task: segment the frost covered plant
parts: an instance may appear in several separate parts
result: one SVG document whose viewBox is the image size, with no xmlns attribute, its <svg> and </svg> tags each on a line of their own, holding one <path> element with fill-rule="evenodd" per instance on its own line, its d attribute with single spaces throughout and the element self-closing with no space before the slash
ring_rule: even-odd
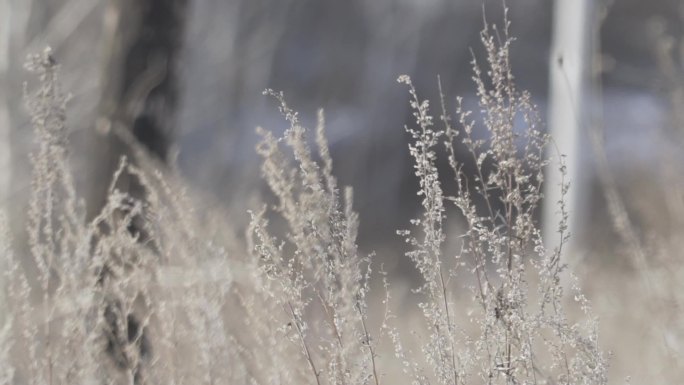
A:
<svg viewBox="0 0 684 385">
<path fill-rule="evenodd" d="M 413 249 L 407 253 L 424 280 L 418 290 L 424 300 L 419 304 L 428 332 L 419 357 L 402 347 L 407 331 L 387 326 L 388 311 L 379 334 L 391 337 L 399 363 L 411 384 L 606 384 L 607 360 L 598 345 L 597 323 L 576 284 L 570 287 L 574 305 L 569 307 L 561 282 L 566 267 L 561 259 L 568 237 L 566 225 L 568 215 L 563 201 L 557 202 L 563 218 L 558 228 L 561 241 L 552 251 L 544 247 L 536 217 L 542 198 L 543 169 L 548 165 L 543 153 L 550 139 L 539 130 L 537 112 L 528 93 L 517 90 L 510 67 L 508 25 L 501 31 L 494 26 L 483 29 L 481 36 L 487 55 L 485 71 L 473 59 L 474 76 L 486 139 L 477 139 L 475 121 L 459 99 L 456 111 L 460 132 L 454 126 L 442 93 L 441 100 L 443 129 L 435 126 L 428 101 L 420 99 L 408 76 L 399 77 L 399 82 L 408 85 L 416 124 L 407 130 L 413 140 L 409 147 L 420 186 L 418 194 L 422 199 L 423 215 L 411 222 L 418 230 L 399 231 Z M 290 126 L 279 139 L 263 129 L 258 151 L 263 157 L 262 172 L 277 200 L 275 207 L 252 214 L 250 247 L 260 270 L 259 280 L 271 300 L 270 321 L 282 338 L 272 339 L 272 362 L 294 345 L 300 353 L 290 359 L 297 364 L 273 366 L 272 379 L 287 383 L 346 384 L 379 383 L 383 375 L 376 366 L 377 340 L 371 339 L 367 328 L 366 299 L 370 272 L 368 259 L 358 255 L 355 241 L 357 218 L 351 210 L 350 189 L 341 204 L 320 116 L 316 135 L 320 162 L 315 160 L 296 112 L 287 107 L 281 92 L 265 91 L 280 102 L 280 110 Z M 437 146 L 444 144 L 455 181 L 455 194 L 445 194 L 437 163 Z M 468 228 L 463 234 L 449 234 L 445 229 L 447 211 L 456 210 Z M 478 170 L 472 178 L 465 174 L 456 154 L 462 152 L 460 145 Z M 460 243 L 454 259 L 446 257 L 444 249 L 448 238 Z M 462 290 L 471 293 L 467 317 L 463 317 L 463 301 L 456 302 Z M 577 308 L 585 322 L 571 322 L 571 309 Z M 269 224 L 266 218 L 271 212 L 280 223 Z M 292 150 L 294 162 L 282 151 L 283 146 Z M 289 347 L 281 344 L 281 340 L 291 341 Z M 274 229 L 284 235 L 272 236 Z"/>
<path fill-rule="evenodd" d="M 164 174 L 143 158 L 136 160 L 137 167 L 123 158 L 112 179 L 106 203 L 93 219 L 86 219 L 84 205 L 76 194 L 69 166 L 66 109 L 67 96 L 60 88 L 58 66 L 48 51 L 29 57 L 27 68 L 38 76 L 39 85 L 27 88 L 26 97 L 36 139 L 36 149 L 31 157 L 33 168 L 27 227 L 29 252 L 25 257 L 13 250 L 5 224 L 0 228 L 5 298 L 3 323 L 0 327 L 0 384 L 166 384 L 246 383 L 250 381 L 239 343 L 233 342 L 237 322 L 225 314 L 224 307 L 231 299 L 231 290 L 237 286 L 229 272 L 236 268 L 224 247 L 214 242 L 193 211 L 181 183 L 173 175 Z M 144 189 L 144 197 L 134 196 L 117 184 L 123 178 L 135 178 Z"/>
<path fill-rule="evenodd" d="M 544 157 L 544 149 L 549 140 L 538 128 L 538 119 L 529 94 L 516 88 L 509 59 L 510 39 L 507 19 L 504 29 L 486 25 L 480 36 L 486 52 L 486 70 L 473 58 L 474 79 L 482 118 L 481 125 L 486 132 L 486 139 L 475 139 L 476 121 L 457 98 L 456 116 L 461 131 L 455 130 L 441 91 L 442 128 L 436 128 L 427 100 L 421 100 L 409 77 L 404 75 L 397 80 L 409 86 L 415 126 L 406 129 L 413 139 L 409 147 L 420 186 L 417 194 L 422 197 L 423 215 L 411 222 L 417 229 L 398 232 L 413 249 L 407 253 L 423 277 L 423 285 L 418 289 L 424 299 L 420 305 L 430 335 L 422 350 L 432 375 L 428 375 L 410 365 L 403 366 L 416 384 L 438 383 L 443 384 L 606 384 L 607 361 L 598 344 L 596 320 L 591 317 L 589 305 L 576 286 L 572 288 L 575 299 L 588 322 L 574 323 L 565 309 L 565 294 L 560 281 L 566 267 L 561 259 L 563 246 L 568 236 L 566 228 L 567 214 L 563 202 L 558 202 L 563 218 L 559 226 L 561 242 L 551 251 L 544 247 L 535 215 L 542 198 L 543 169 L 548 164 Z M 437 164 L 436 146 L 445 144 L 449 164 L 455 176 L 455 193 L 449 196 L 444 192 Z M 472 292 L 469 317 L 465 322 L 458 324 L 453 292 L 465 288 Z M 454 207 L 468 225 L 464 234 L 447 234 L 444 229 L 448 206 Z M 464 174 L 456 155 L 460 150 L 455 146 L 462 146 L 477 168 L 473 178 Z M 453 260 L 443 252 L 445 239 L 459 239 L 460 247 Z M 460 288 L 454 282 L 469 282 L 468 277 L 473 277 L 472 283 Z"/>
<path fill-rule="evenodd" d="M 3 261 L 6 265 L 4 281 L 8 286 L 6 327 L 11 330 L 3 344 L 10 353 L 0 370 L 5 371 L 6 383 L 50 384 L 72 382 L 87 382 L 94 378 L 98 369 L 97 361 L 101 356 L 97 348 L 103 344 L 94 331 L 99 325 L 97 306 L 99 293 L 91 290 L 81 292 L 82 287 L 95 286 L 96 278 L 92 271 L 93 261 L 90 257 L 90 241 L 92 233 L 85 223 L 82 206 L 76 196 L 68 167 L 66 143 L 66 105 L 68 97 L 59 87 L 58 68 L 47 49 L 43 54 L 30 56 L 26 65 L 27 69 L 37 74 L 41 83 L 35 91 L 26 91 L 27 106 L 31 115 L 37 146 L 31 158 L 33 168 L 27 230 L 30 255 L 29 261 L 23 261 L 11 250 L 9 238 L 4 239 Z M 67 363 L 62 357 L 70 357 Z M 79 322 L 70 322 L 78 317 Z"/>
<path fill-rule="evenodd" d="M 267 90 L 279 103 L 281 112 L 290 125 L 281 138 L 275 138 L 271 132 L 259 129 L 262 139 L 257 150 L 263 158 L 262 173 L 278 201 L 272 210 L 285 221 L 282 239 L 273 236 L 265 216 L 267 209 L 252 214 L 250 249 L 258 261 L 266 291 L 281 310 L 271 317 L 282 326 L 277 330 L 283 339 L 293 342 L 299 348 L 300 372 L 289 373 L 286 367 L 276 368 L 288 376 L 288 383 L 345 384 L 378 384 L 380 380 L 376 364 L 376 340 L 372 339 L 368 328 L 366 299 L 370 273 L 370 259 L 359 254 L 356 243 L 358 224 L 357 214 L 352 210 L 352 190 L 348 187 L 341 196 L 336 180 L 332 174 L 332 162 L 324 132 L 323 113 L 319 113 L 316 141 L 320 162 L 315 161 L 307 141 L 306 130 L 301 124 L 296 113 L 287 106 L 282 94 Z M 283 144 L 293 152 L 293 164 L 282 150 Z M 290 371 L 299 367 L 290 364 Z"/>
</svg>

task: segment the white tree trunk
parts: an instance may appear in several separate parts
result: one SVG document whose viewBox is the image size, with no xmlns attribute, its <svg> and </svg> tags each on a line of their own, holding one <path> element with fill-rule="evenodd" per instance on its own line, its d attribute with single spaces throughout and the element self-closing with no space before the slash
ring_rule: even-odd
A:
<svg viewBox="0 0 684 385">
<path fill-rule="evenodd" d="M 558 202 L 561 198 L 561 188 L 560 155 L 564 155 L 564 161 L 568 171 L 563 181 L 570 182 L 571 187 L 566 197 L 566 210 L 569 215 L 567 230 L 572 234 L 576 234 L 579 228 L 578 223 L 584 219 L 583 202 L 586 191 L 586 185 L 581 168 L 581 143 L 585 140 L 587 115 L 584 103 L 587 95 L 586 90 L 590 57 L 591 24 L 591 16 L 592 0 L 555 0 L 553 28 L 553 37 L 550 64 L 550 81 L 548 126 L 554 142 L 548 150 L 552 160 L 546 176 L 545 199 L 543 218 L 544 240 L 550 252 L 560 243 L 559 224 L 562 218 Z M 574 236 L 569 243 L 563 246 L 565 256 L 577 248 Z"/>
<path fill-rule="evenodd" d="M 11 174 L 11 170 L 9 138 L 10 126 L 9 111 L 7 89 L 7 83 L 9 67 L 11 26 L 12 16 L 11 18 L 9 0 L 0 0 L 0 202 L 2 202 L 2 209 L 6 210 L 7 201 L 9 194 L 9 187 Z"/>
<path fill-rule="evenodd" d="M 9 107 L 7 91 L 9 66 L 10 47 L 11 35 L 11 18 L 10 0 L 0 0 L 0 203 L 0 208 L 5 216 L 7 215 L 8 201 L 10 194 L 11 164 L 10 128 Z M 4 275 L 0 274 L 0 329 L 5 322 L 5 290 Z M 5 271 L 5 263 L 4 259 L 0 259 L 0 271 Z"/>
</svg>

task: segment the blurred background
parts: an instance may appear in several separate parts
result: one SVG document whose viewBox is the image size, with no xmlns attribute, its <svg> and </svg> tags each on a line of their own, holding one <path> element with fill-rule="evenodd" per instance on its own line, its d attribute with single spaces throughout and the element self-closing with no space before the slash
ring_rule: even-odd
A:
<svg viewBox="0 0 684 385">
<path fill-rule="evenodd" d="M 177 166 L 188 183 L 206 198 L 198 202 L 201 210 L 225 209 L 238 229 L 248 222 L 247 208 L 269 195 L 259 176 L 255 126 L 281 132 L 287 127 L 273 100 L 262 95 L 264 88 L 281 89 L 306 126 L 314 128 L 317 109 L 324 109 L 336 174 L 341 184 L 354 186 L 356 210 L 361 214 L 360 246 L 365 252 L 375 251 L 389 273 L 411 280 L 411 267 L 395 229 L 404 228 L 420 209 L 404 125 L 412 123 L 407 89 L 396 82 L 397 75 L 410 74 L 421 97 L 433 100 L 433 112 L 438 115 L 438 74 L 451 109 L 460 95 L 466 106 L 477 110 L 470 60 L 483 54 L 479 36 L 484 22 L 503 24 L 502 1 L 438 0 L 168 0 L 0 0 L 0 168 L 0 191 L 13 218 L 22 218 L 29 184 L 31 130 L 22 99 L 23 83 L 32 79 L 22 68 L 25 56 L 50 46 L 61 70 L 65 90 L 72 94 L 69 112 L 75 174 L 84 196 L 93 197 L 108 180 L 112 160 L 123 151 L 106 140 L 109 127 L 129 117 L 130 104 L 141 102 L 150 119 L 134 121 L 160 131 L 148 138 L 136 134 L 163 162 Z M 570 260 L 601 318 L 605 346 L 614 352 L 612 382 L 621 383 L 630 375 L 633 383 L 677 383 L 684 375 L 682 355 L 684 351 L 683 252 L 680 234 L 684 227 L 684 4 L 679 0 L 586 0 L 583 22 L 574 25 L 574 31 L 583 31 L 582 88 L 574 97 L 583 118 L 576 146 L 571 146 L 574 248 Z M 516 39 L 512 47 L 512 66 L 519 88 L 530 90 L 543 118 L 549 110 L 553 67 L 574 69 L 553 41 L 560 15 L 549 0 L 508 0 L 510 32 Z M 160 62 L 163 76 L 156 80 L 144 68 Z M 663 303 L 662 312 L 645 311 L 656 298 Z M 149 77 L 154 81 L 147 89 L 135 86 Z M 646 266 L 638 265 L 639 254 L 646 257 Z M 614 218 L 628 218 L 627 226 Z"/>
</svg>

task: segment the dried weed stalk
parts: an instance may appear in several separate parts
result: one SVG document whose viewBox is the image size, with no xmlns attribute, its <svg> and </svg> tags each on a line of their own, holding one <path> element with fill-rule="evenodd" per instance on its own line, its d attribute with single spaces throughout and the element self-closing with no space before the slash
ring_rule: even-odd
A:
<svg viewBox="0 0 684 385">
<path fill-rule="evenodd" d="M 474 78 L 486 139 L 476 139 L 474 134 L 476 123 L 471 112 L 464 110 L 460 97 L 456 112 L 461 131 L 456 131 L 446 110 L 443 93 L 441 97 L 443 128 L 436 128 L 429 110 L 429 101 L 420 99 L 408 75 L 400 76 L 398 81 L 409 86 L 416 125 L 407 129 L 413 140 L 409 147 L 420 184 L 418 195 L 422 197 L 423 215 L 411 222 L 418 230 L 399 231 L 413 250 L 407 253 L 423 277 L 423 285 L 418 289 L 425 299 L 420 305 L 430 334 L 422 351 L 432 371 L 432 375 L 407 367 L 416 384 L 468 384 L 472 383 L 503 384 L 605 384 L 607 363 L 598 343 L 596 320 L 591 317 L 588 302 L 575 286 L 571 288 L 575 299 L 588 319 L 584 324 L 571 321 L 564 305 L 565 293 L 560 281 L 566 267 L 561 259 L 563 245 L 568 239 L 566 224 L 568 216 L 563 202 L 558 202 L 563 219 L 559 225 L 561 241 L 553 251 L 544 248 L 536 218 L 536 212 L 542 199 L 543 168 L 548 164 L 543 155 L 549 137 L 539 131 L 537 114 L 529 93 L 516 89 L 511 69 L 509 51 L 513 39 L 508 36 L 508 21 L 504 29 L 486 25 L 480 36 L 486 52 L 486 69 L 473 59 Z M 457 324 L 456 312 L 464 312 L 452 300 L 458 282 L 466 282 L 473 274 L 475 283 L 464 288 L 472 290 L 473 307 L 465 324 Z M 437 164 L 436 146 L 441 142 L 446 146 L 449 164 L 455 175 L 456 192 L 453 196 L 444 193 Z M 468 225 L 464 234 L 447 234 L 444 229 L 448 203 L 454 205 Z M 477 171 L 473 179 L 465 175 L 456 157 L 458 144 L 472 157 Z M 448 237 L 458 237 L 461 246 L 453 261 L 447 261 L 442 246 Z M 567 192 L 568 186 L 564 181 L 563 192 Z M 477 333 L 469 332 L 475 326 Z"/>
</svg>

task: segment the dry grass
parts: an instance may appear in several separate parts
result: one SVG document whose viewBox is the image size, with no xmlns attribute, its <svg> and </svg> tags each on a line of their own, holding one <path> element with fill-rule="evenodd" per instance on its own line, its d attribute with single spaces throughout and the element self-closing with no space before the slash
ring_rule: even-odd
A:
<svg viewBox="0 0 684 385">
<path fill-rule="evenodd" d="M 472 60 L 481 115 L 458 108 L 453 122 L 442 95 L 441 129 L 434 122 L 427 101 L 420 99 L 408 76 L 398 78 L 409 90 L 416 123 L 407 128 L 424 213 L 399 234 L 407 240 L 410 258 L 422 278 L 418 291 L 421 330 L 404 330 L 408 326 L 390 312 L 392 289 L 383 273 L 373 273 L 372 257 L 360 254 L 356 241 L 359 217 L 353 210 L 352 189 L 337 186 L 320 113 L 314 150 L 308 145 L 307 131 L 280 92 L 266 91 L 276 99 L 289 127 L 280 137 L 264 130 L 257 150 L 263 158 L 262 173 L 277 202 L 253 212 L 247 248 L 209 227 L 193 208 L 179 177 L 161 171 L 139 151 L 136 168 L 123 158 L 113 180 L 106 205 L 92 221 L 85 220 L 84 205 L 76 195 L 69 166 L 65 116 L 67 97 L 59 87 L 58 68 L 48 52 L 30 58 L 28 67 L 41 81 L 27 96 L 36 138 L 28 227 L 30 256 L 12 254 L 11 239 L 3 239 L 8 314 L 0 336 L 0 384 L 93 384 L 97 383 L 162 384 L 382 384 L 391 372 L 402 372 L 404 384 L 606 384 L 607 358 L 598 344 L 597 325 L 587 301 L 576 286 L 563 287 L 561 277 L 568 273 L 561 258 L 567 217 L 562 201 L 561 243 L 553 250 L 545 250 L 535 216 L 540 203 L 547 138 L 539 129 L 537 114 L 528 93 L 516 89 L 509 61 L 510 39 L 507 22 L 501 30 L 487 25 L 480 35 L 487 55 L 481 65 Z M 146 192 L 142 200 L 116 188 L 118 179 L 134 177 Z M 475 176 L 465 175 L 454 154 L 459 146 L 470 154 L 478 168 Z M 438 147 L 444 144 L 453 176 L 448 184 L 437 165 Z M 369 308 L 370 279 L 380 276 L 382 307 Z M 446 215 L 462 218 L 468 226 L 463 234 L 445 231 Z M 472 134 L 476 123 L 488 130 L 488 139 L 475 139 Z M 569 298 L 581 311 L 577 320 L 565 310 Z M 455 253 L 445 251 L 445 242 L 457 246 Z M 370 322 L 369 313 L 380 314 L 380 322 Z"/>
</svg>

